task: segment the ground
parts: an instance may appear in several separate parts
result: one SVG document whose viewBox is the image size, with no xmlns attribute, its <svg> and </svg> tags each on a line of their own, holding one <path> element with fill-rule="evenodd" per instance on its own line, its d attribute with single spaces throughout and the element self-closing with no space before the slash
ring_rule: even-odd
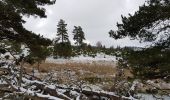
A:
<svg viewBox="0 0 170 100">
<path fill-rule="evenodd" d="M 117 85 L 113 85 L 115 81 L 117 75 L 117 71 L 115 57 L 103 56 L 99 55 L 101 56 L 97 56 L 97 58 L 85 57 L 79 56 L 81 57 L 76 57 L 68 59 L 54 59 L 51 57 L 47 58 L 44 62 L 41 63 L 39 67 L 39 71 L 36 69 L 38 69 L 37 64 L 32 65 L 26 64 L 24 65 L 25 69 L 25 71 L 29 74 L 24 74 L 27 76 L 24 76 L 23 81 L 24 84 L 21 85 L 24 87 L 19 88 L 21 92 L 22 93 L 27 91 L 28 92 L 32 94 L 33 94 L 35 86 L 37 86 L 36 87 L 40 85 L 40 88 L 47 89 L 46 91 L 50 91 L 55 90 L 58 86 L 57 90 L 60 94 L 61 93 L 71 87 L 72 89 L 77 88 L 81 90 L 82 88 L 84 92 L 97 93 L 112 94 L 113 96 L 113 94 L 117 96 L 116 91 L 112 92 L 110 91 Z M 145 89 L 152 89 L 157 88 L 167 90 L 168 95 L 170 94 L 170 84 L 158 79 L 159 80 L 150 80 L 146 81 L 147 85 L 143 84 L 141 80 L 137 80 L 135 79 L 131 80 L 132 84 L 131 85 L 127 85 L 130 83 L 125 80 L 119 77 L 118 80 L 120 80 L 120 85 L 119 89 L 125 86 L 127 86 L 126 90 L 128 91 L 133 90 L 136 88 L 134 87 L 138 87 L 141 92 L 137 95 L 141 95 L 146 100 L 155 100 L 152 95 L 148 94 L 140 94 L 142 93 L 146 93 L 146 91 L 144 92 L 140 90 Z M 130 70 L 125 70 L 125 78 L 132 77 L 134 76 L 130 73 Z M 31 84 L 36 85 L 27 89 L 26 89 L 25 84 Z M 170 98 L 169 96 L 164 96 L 163 97 L 159 94 L 158 96 L 164 98 L 164 100 L 169 100 Z M 16 69 L 19 69 L 19 66 L 12 70 L 15 72 L 14 77 L 16 73 L 17 75 Z M 11 66 L 5 66 L 3 67 L 9 69 L 9 67 L 14 68 Z M 46 94 L 37 94 L 39 95 L 46 96 Z M 9 78 L 13 78 L 13 76 L 8 76 Z M 34 72 L 31 70 L 35 68 Z M 33 73 L 35 77 L 32 77 Z M 16 88 L 17 89 L 18 88 L 14 86 L 14 88 Z M 74 92 L 76 91 L 70 91 L 72 92 L 70 93 Z M 14 74 L 10 74 L 8 75 L 12 75 Z M 29 78 L 30 76 L 31 74 L 31 78 Z M 123 83 L 121 82 L 125 82 L 125 84 Z M 131 98 L 131 95 L 130 97 L 127 98 Z M 1 71 L 4 72 L 4 70 Z M 3 83 L 2 80 L 1 83 Z"/>
<path fill-rule="evenodd" d="M 96 85 L 105 90 L 109 90 L 111 87 L 113 83 L 113 79 L 115 76 L 116 70 L 116 66 L 115 57 L 105 56 L 105 58 L 100 55 L 95 58 L 87 57 L 76 57 L 69 59 L 54 59 L 50 57 L 46 59 L 46 61 L 41 63 L 39 67 L 39 73 L 36 73 L 36 76 L 40 78 L 42 78 L 46 76 L 48 72 L 53 72 L 53 76 L 58 80 L 58 83 L 65 84 L 70 83 L 72 80 L 77 81 L 83 81 L 87 83 L 87 84 Z M 36 68 L 37 68 L 37 64 L 33 64 L 35 65 L 26 65 L 27 73 L 28 71 L 31 75 L 33 67 Z M 132 75 L 129 70 L 125 70 L 125 73 L 128 78 L 128 76 L 132 77 Z"/>
<path fill-rule="evenodd" d="M 35 70 L 35 75 L 40 78 L 44 78 L 49 75 L 47 74 L 49 73 L 53 75 L 53 78 L 57 80 L 57 83 L 62 84 L 75 84 L 75 82 L 79 82 L 82 81 L 89 86 L 94 89 L 98 91 L 99 90 L 111 91 L 111 87 L 113 86 L 114 79 L 116 72 L 116 62 L 115 57 L 108 56 L 104 57 L 101 56 L 101 55 L 96 58 L 86 57 L 79 56 L 81 57 L 76 57 L 69 59 L 54 59 L 51 57 L 47 58 L 46 61 L 42 62 L 39 67 L 39 71 Z M 170 84 L 162 81 L 163 80 L 149 80 L 148 83 L 154 85 L 158 87 L 158 86 L 165 89 L 170 89 Z M 26 65 L 26 69 L 31 75 L 33 67 L 34 68 L 37 68 L 37 64 L 33 64 L 35 65 Z M 144 92 L 152 86 L 147 86 L 140 84 L 141 86 L 140 85 L 141 92 Z M 125 73 L 126 78 L 134 76 L 126 68 Z M 148 98 L 148 94 L 147 96 L 145 95 L 144 94 L 142 95 L 147 97 L 145 98 Z"/>
<path fill-rule="evenodd" d="M 78 81 L 82 80 L 86 82 L 91 84 L 95 84 L 96 86 L 96 83 L 104 89 L 109 89 L 113 81 L 114 75 L 115 77 L 116 70 L 115 66 L 108 65 L 102 64 L 98 64 L 95 62 L 91 63 L 67 63 L 63 64 L 49 63 L 44 63 L 40 64 L 40 68 L 39 73 L 36 73 L 36 76 L 40 78 L 42 78 L 46 76 L 47 74 L 48 73 L 52 71 L 54 75 L 54 78 L 58 79 L 58 82 L 61 83 L 66 83 L 70 82 L 73 78 Z M 27 66 L 27 70 L 31 75 L 33 66 L 32 66 L 28 65 Z M 131 73 L 128 70 L 127 69 L 126 71 L 127 75 Z M 34 65 L 35 68 L 37 66 L 35 65 Z"/>
</svg>

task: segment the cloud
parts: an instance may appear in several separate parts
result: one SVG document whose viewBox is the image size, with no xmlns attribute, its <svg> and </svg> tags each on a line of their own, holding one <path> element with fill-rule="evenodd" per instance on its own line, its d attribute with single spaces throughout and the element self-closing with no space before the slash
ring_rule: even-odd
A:
<svg viewBox="0 0 170 100">
<path fill-rule="evenodd" d="M 103 45 L 110 46 L 115 45 L 113 46 L 120 45 L 122 46 L 127 45 L 136 45 L 140 44 L 135 41 L 130 41 L 127 39 L 117 41 L 113 40 L 115 39 L 109 38 L 108 32 L 111 28 L 116 30 L 116 23 L 121 21 L 121 15 L 128 15 L 128 13 L 133 13 L 138 10 L 139 6 L 143 4 L 145 0 L 56 0 L 56 4 L 51 6 L 47 6 L 46 9 L 46 13 L 48 17 L 45 19 L 40 19 L 38 18 L 36 19 L 32 17 L 28 18 L 24 17 L 24 18 L 27 22 L 24 26 L 29 30 L 30 30 L 38 34 L 40 33 L 46 37 L 51 38 L 55 38 L 56 34 L 57 24 L 60 19 L 64 19 L 68 25 L 67 27 L 71 42 L 72 40 L 72 34 L 73 26 L 81 26 L 89 43 L 93 45 L 95 45 L 97 41 L 101 41 Z"/>
</svg>

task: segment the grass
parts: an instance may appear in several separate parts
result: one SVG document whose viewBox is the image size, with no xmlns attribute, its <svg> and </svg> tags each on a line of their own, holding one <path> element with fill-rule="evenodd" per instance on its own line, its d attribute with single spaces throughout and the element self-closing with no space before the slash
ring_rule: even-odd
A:
<svg viewBox="0 0 170 100">
<path fill-rule="evenodd" d="M 71 75 L 71 77 L 74 77 L 76 81 L 77 80 L 82 80 L 88 83 L 93 84 L 100 84 L 105 88 L 111 88 L 107 86 L 112 86 L 113 82 L 113 79 L 115 75 L 116 71 L 116 67 L 112 65 L 114 65 L 115 64 L 110 64 L 100 63 L 100 64 L 96 62 L 88 63 L 80 63 L 72 62 L 69 62 L 65 63 L 42 63 L 40 64 L 40 68 L 39 72 L 41 73 L 39 77 L 38 75 L 39 78 L 43 77 L 44 73 L 47 73 L 52 71 L 57 73 L 57 75 L 55 75 L 55 79 L 58 79 L 59 81 L 59 83 L 69 83 L 70 79 L 70 75 L 68 75 L 68 72 L 72 72 Z M 26 67 L 26 71 L 31 73 L 32 67 L 37 68 L 37 64 L 31 65 L 26 64 L 25 67 Z M 129 70 L 125 70 L 125 74 L 128 78 L 128 76 L 132 76 Z"/>
<path fill-rule="evenodd" d="M 41 63 L 40 66 L 40 70 L 38 71 L 42 72 L 46 72 L 55 71 L 53 70 L 58 71 L 64 69 L 74 71 L 78 73 L 79 73 L 78 71 L 82 70 L 86 72 L 97 73 L 101 75 L 113 75 L 116 71 L 116 70 L 115 66 L 105 65 L 105 64 L 89 63 L 66 63 L 62 64 L 50 63 Z M 33 67 L 37 68 L 37 64 L 33 64 L 35 65 L 24 65 L 28 68 L 33 68 Z M 28 71 L 30 71 L 29 69 Z"/>
</svg>

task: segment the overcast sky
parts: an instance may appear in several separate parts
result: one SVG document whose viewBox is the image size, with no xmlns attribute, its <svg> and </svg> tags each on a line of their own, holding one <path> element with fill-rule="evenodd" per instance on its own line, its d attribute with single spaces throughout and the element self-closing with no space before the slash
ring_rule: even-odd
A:
<svg viewBox="0 0 170 100">
<path fill-rule="evenodd" d="M 65 21 L 68 25 L 67 27 L 71 42 L 73 43 L 72 37 L 73 39 L 72 31 L 74 26 L 80 26 L 82 27 L 84 32 L 85 32 L 86 42 L 91 43 L 89 44 L 95 45 L 97 41 L 101 41 L 103 45 L 106 45 L 107 47 L 121 45 L 119 46 L 141 46 L 141 44 L 139 45 L 139 43 L 135 41 L 131 41 L 128 39 L 119 40 L 117 41 L 109 37 L 108 32 L 112 29 L 116 30 L 116 23 L 121 21 L 121 15 L 128 15 L 128 12 L 129 13 L 133 14 L 136 10 L 137 11 L 140 5 L 144 4 L 145 0 L 56 0 L 56 4 L 51 6 L 47 6 L 46 9 L 47 18 L 44 19 L 34 18 L 33 17 L 25 18 L 27 22 L 24 26 L 29 30 L 30 30 L 38 34 L 44 35 L 44 37 L 47 37 L 51 39 L 55 38 L 56 36 L 57 27 L 56 26 L 59 20 L 61 19 L 65 20 Z"/>
</svg>

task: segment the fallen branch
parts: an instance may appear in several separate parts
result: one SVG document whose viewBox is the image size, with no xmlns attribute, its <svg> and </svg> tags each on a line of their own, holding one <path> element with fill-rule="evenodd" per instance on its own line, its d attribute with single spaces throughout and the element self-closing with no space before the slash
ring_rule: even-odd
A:
<svg viewBox="0 0 170 100">
<path fill-rule="evenodd" d="M 95 91 L 84 90 L 80 91 L 80 89 L 72 88 L 67 88 L 59 86 L 55 86 L 55 88 L 51 88 L 49 87 L 44 83 L 43 83 L 36 81 L 30 81 L 30 84 L 36 86 L 36 90 L 40 89 L 44 91 L 44 94 L 48 94 L 52 96 L 58 97 L 65 100 L 70 100 L 71 98 L 63 94 L 66 94 L 66 92 L 71 91 L 77 91 L 75 92 L 80 93 L 86 95 L 87 97 L 91 97 L 96 96 L 100 98 L 102 97 L 106 97 L 110 99 L 111 100 L 120 100 L 122 98 L 122 100 L 130 100 L 125 98 L 120 97 L 116 95 L 112 92 L 108 93 L 110 92 Z M 62 94 L 60 92 L 60 94 L 55 90 L 60 89 L 66 90 L 67 91 Z"/>
<path fill-rule="evenodd" d="M 17 98 L 20 99 L 18 98 L 22 99 L 20 98 L 25 99 L 28 100 L 26 99 L 37 100 L 64 100 L 53 96 L 47 95 L 43 95 L 39 93 L 36 93 L 33 95 L 20 92 L 14 92 L 16 93 L 11 93 L 2 98 L 2 100 L 5 99 L 9 99 L 13 100 L 13 99 L 17 97 L 15 96 L 21 96 Z"/>
</svg>

